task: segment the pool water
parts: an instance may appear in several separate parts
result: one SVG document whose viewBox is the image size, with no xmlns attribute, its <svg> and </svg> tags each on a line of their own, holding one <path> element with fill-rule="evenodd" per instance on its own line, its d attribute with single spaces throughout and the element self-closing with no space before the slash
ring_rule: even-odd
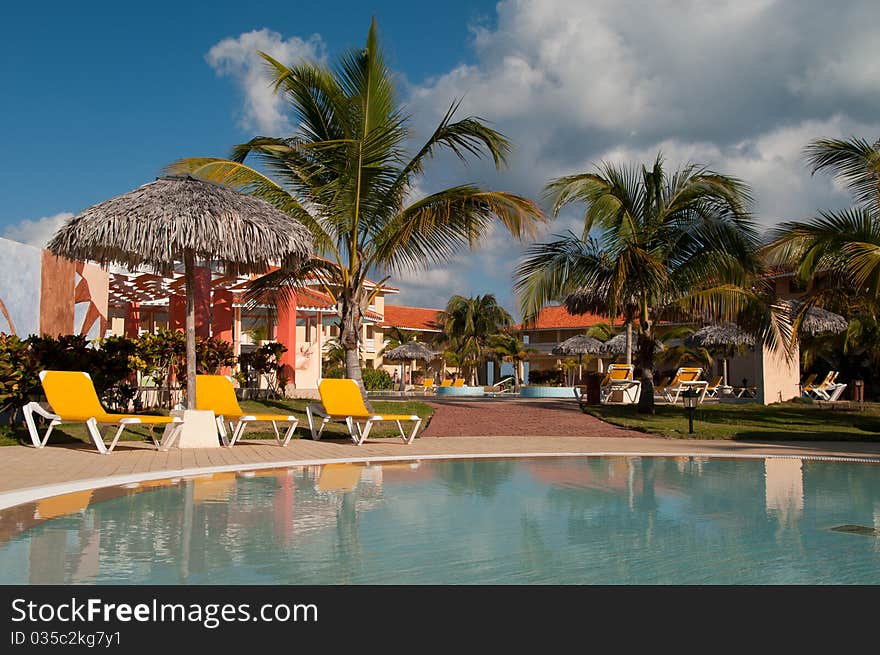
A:
<svg viewBox="0 0 880 655">
<path fill-rule="evenodd" d="M 96 583 L 101 584 L 494 584 L 517 583 L 590 584 L 878 584 L 880 580 L 880 472 L 878 465 L 790 459 L 746 459 L 599 457 L 436 461 L 374 465 L 339 464 L 146 483 L 137 487 L 79 493 L 0 512 L 0 584 Z M 861 526 L 854 531 L 834 531 L 839 526 Z"/>
</svg>

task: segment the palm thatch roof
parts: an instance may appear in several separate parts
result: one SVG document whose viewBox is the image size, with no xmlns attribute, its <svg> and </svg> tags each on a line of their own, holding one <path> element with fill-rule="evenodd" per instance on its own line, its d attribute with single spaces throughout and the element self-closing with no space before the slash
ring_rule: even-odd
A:
<svg viewBox="0 0 880 655">
<path fill-rule="evenodd" d="M 388 359 L 394 361 L 398 361 L 421 360 L 430 361 L 436 356 L 436 352 L 432 350 L 420 342 L 412 341 L 403 344 L 387 352 L 382 355 L 383 359 Z"/>
<path fill-rule="evenodd" d="M 566 340 L 554 347 L 551 352 L 555 355 L 564 355 L 562 356 L 593 354 L 600 354 L 603 349 L 603 343 L 597 339 L 586 335 L 580 334 Z"/>
<path fill-rule="evenodd" d="M 563 303 L 567 311 L 573 315 L 577 315 L 597 312 L 602 306 L 600 301 L 595 293 L 588 288 L 582 288 L 573 292 L 566 296 Z"/>
<path fill-rule="evenodd" d="M 705 326 L 684 339 L 686 345 L 710 348 L 715 347 L 731 347 L 754 346 L 755 341 L 754 336 L 747 333 L 733 323 L 725 323 Z"/>
<path fill-rule="evenodd" d="M 847 330 L 849 324 L 847 319 L 840 315 L 835 313 L 815 306 L 810 306 L 804 313 L 800 326 L 800 332 L 809 334 L 814 336 L 819 334 L 828 333 L 834 333 L 838 334 Z M 786 303 L 793 315 L 800 312 L 803 304 L 799 301 L 795 300 L 787 300 Z"/>
<path fill-rule="evenodd" d="M 626 353 L 626 333 L 620 333 L 603 343 L 602 353 L 606 354 L 618 356 Z M 660 342 L 655 342 L 655 353 L 662 351 L 664 347 Z M 632 347 L 635 352 L 638 348 L 638 341 L 634 334 L 632 343 Z"/>
<path fill-rule="evenodd" d="M 223 186 L 188 176 L 166 176 L 146 184 L 132 191 L 94 205 L 71 219 L 54 235 L 47 248 L 54 253 L 72 259 L 97 261 L 103 264 L 116 263 L 133 269 L 145 266 L 167 275 L 188 250 L 195 259 L 219 261 L 230 274 L 264 272 L 270 263 L 286 256 L 305 259 L 312 254 L 312 239 L 310 231 L 298 221 L 264 201 Z"/>
</svg>

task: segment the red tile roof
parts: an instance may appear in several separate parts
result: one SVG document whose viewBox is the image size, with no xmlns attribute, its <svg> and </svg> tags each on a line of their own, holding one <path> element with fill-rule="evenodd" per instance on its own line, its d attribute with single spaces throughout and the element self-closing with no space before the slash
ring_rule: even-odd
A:
<svg viewBox="0 0 880 655">
<path fill-rule="evenodd" d="M 331 296 L 322 292 L 307 288 L 301 288 L 296 290 L 297 309 L 303 311 L 337 312 L 336 307 Z M 383 318 L 378 313 L 367 309 L 363 316 L 372 321 L 379 321 Z"/>
<path fill-rule="evenodd" d="M 429 308 L 413 307 L 385 304 L 384 317 L 381 327 L 395 327 L 403 329 L 426 331 L 441 331 L 438 322 L 438 315 L 442 310 Z"/>
<path fill-rule="evenodd" d="M 542 309 L 534 323 L 527 326 L 520 324 L 515 327 L 519 330 L 566 329 L 583 329 L 591 327 L 599 323 L 610 323 L 608 318 L 594 314 L 572 315 L 562 306 L 549 306 Z"/>
</svg>

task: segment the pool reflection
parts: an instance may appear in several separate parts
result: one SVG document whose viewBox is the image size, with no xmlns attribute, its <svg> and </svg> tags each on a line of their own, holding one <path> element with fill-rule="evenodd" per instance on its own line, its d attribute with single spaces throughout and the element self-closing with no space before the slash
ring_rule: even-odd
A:
<svg viewBox="0 0 880 655">
<path fill-rule="evenodd" d="M 511 460 L 442 461 L 370 465 L 339 464 L 264 471 L 228 473 L 143 483 L 138 486 L 82 492 L 0 512 L 0 582 L 17 584 L 102 583 L 203 584 L 390 583 L 712 583 L 880 582 L 880 539 L 829 531 L 834 525 L 863 523 L 880 527 L 880 477 L 875 466 L 786 459 L 732 460 L 687 457 L 679 458 L 600 457 Z"/>
</svg>

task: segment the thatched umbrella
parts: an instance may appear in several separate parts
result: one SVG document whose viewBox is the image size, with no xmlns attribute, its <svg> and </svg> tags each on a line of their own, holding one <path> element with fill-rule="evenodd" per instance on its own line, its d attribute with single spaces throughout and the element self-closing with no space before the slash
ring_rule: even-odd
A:
<svg viewBox="0 0 880 655">
<path fill-rule="evenodd" d="M 424 360 L 427 364 L 435 357 L 437 353 L 418 341 L 411 341 L 403 344 L 387 352 L 382 355 L 383 359 L 387 359 L 401 362 L 401 371 L 400 390 L 405 391 L 405 368 L 406 362 L 413 360 Z"/>
<path fill-rule="evenodd" d="M 578 355 L 578 373 L 579 381 L 582 377 L 582 357 L 586 354 L 590 355 L 601 354 L 603 350 L 603 343 L 597 339 L 583 334 L 578 334 L 562 342 L 553 348 L 551 352 L 555 355 L 569 356 Z"/>
<path fill-rule="evenodd" d="M 620 333 L 603 343 L 602 353 L 617 356 L 625 355 L 626 351 L 626 343 L 627 337 L 626 333 Z M 654 351 L 656 353 L 663 350 L 663 345 L 656 341 Z"/>
<path fill-rule="evenodd" d="M 688 345 L 702 347 L 709 349 L 721 349 L 724 355 L 722 361 L 723 384 L 728 385 L 728 360 L 732 349 L 746 347 L 753 347 L 755 343 L 754 336 L 744 331 L 733 323 L 724 323 L 705 326 L 683 340 Z"/>
<path fill-rule="evenodd" d="M 830 333 L 838 334 L 848 330 L 848 323 L 847 319 L 840 315 L 822 308 L 816 307 L 809 307 L 806 311 L 800 326 L 800 332 L 809 334 L 815 336 L 819 334 Z M 787 303 L 793 314 L 797 313 L 803 304 L 795 300 L 789 300 Z"/>
<path fill-rule="evenodd" d="M 194 304 L 195 264 L 197 259 L 218 262 L 228 274 L 263 273 L 270 264 L 283 258 L 306 259 L 312 253 L 312 239 L 309 230 L 293 218 L 264 201 L 238 192 L 230 188 L 188 176 L 166 176 L 88 208 L 61 227 L 47 246 L 52 253 L 66 258 L 119 264 L 131 269 L 147 267 L 167 276 L 172 272 L 176 263 L 183 261 L 186 293 L 187 386 L 187 407 L 195 408 L 195 377 L 196 373 Z"/>
</svg>

